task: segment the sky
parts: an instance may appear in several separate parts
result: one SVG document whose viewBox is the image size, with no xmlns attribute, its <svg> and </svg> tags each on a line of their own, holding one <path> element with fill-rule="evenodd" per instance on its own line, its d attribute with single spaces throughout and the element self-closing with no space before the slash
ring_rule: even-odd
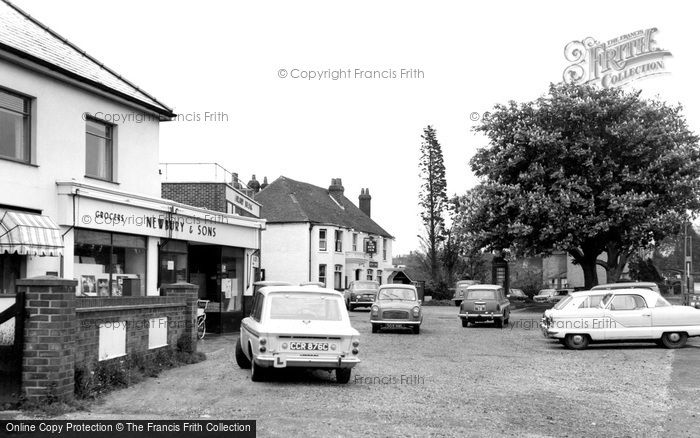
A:
<svg viewBox="0 0 700 438">
<path fill-rule="evenodd" d="M 532 100 L 545 93 L 550 83 L 560 82 L 568 64 L 563 51 L 568 42 L 591 37 L 603 42 L 640 29 L 658 28 L 654 36 L 657 46 L 673 53 L 665 59 L 665 74 L 636 81 L 623 87 L 643 90 L 643 95 L 683 104 L 690 128 L 700 133 L 700 94 L 697 89 L 696 16 L 692 2 L 590 1 L 584 3 L 499 1 L 471 3 L 461 2 L 361 1 L 349 2 L 309 1 L 246 2 L 225 0 L 174 1 L 12 0 L 15 4 L 179 113 L 199 121 L 176 121 L 160 124 L 160 162 L 216 162 L 248 181 L 254 173 L 259 180 L 266 176 L 270 182 L 282 175 L 326 188 L 333 178 L 342 178 L 346 196 L 357 203 L 361 188 L 369 188 L 372 199 L 372 218 L 395 237 L 394 256 L 420 247 L 417 235 L 424 233 L 418 206 L 420 142 L 425 125 L 435 127 L 445 158 L 448 195 L 462 194 L 477 183 L 467 164 L 478 148 L 488 145 L 484 137 L 471 130 L 495 103 Z"/>
</svg>

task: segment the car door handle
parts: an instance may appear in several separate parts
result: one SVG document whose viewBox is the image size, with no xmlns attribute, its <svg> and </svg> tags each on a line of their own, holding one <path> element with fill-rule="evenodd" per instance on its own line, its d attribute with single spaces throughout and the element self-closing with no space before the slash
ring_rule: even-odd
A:
<svg viewBox="0 0 700 438">
<path fill-rule="evenodd" d="M 643 313 L 642 316 L 645 317 L 649 317 L 652 315 L 649 313 Z"/>
</svg>

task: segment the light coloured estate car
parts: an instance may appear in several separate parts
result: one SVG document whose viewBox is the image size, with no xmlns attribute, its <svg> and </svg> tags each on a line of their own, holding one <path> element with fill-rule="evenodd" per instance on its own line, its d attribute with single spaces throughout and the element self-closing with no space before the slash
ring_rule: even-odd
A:
<svg viewBox="0 0 700 438">
<path fill-rule="evenodd" d="M 348 314 L 343 302 L 343 297 L 339 292 L 315 286 L 272 286 L 262 288 L 254 299 L 251 315 L 242 320 L 240 335 L 236 345 L 235 358 L 241 368 L 251 368 L 253 381 L 262 381 L 271 369 L 277 368 L 297 367 L 335 370 L 336 380 L 340 383 L 347 383 L 351 375 L 351 368 L 359 364 L 359 332 L 351 326 Z"/>
<path fill-rule="evenodd" d="M 376 333 L 383 328 L 393 328 L 404 327 L 411 328 L 414 334 L 419 334 L 421 325 L 423 318 L 421 307 L 421 302 L 418 298 L 418 294 L 415 286 L 402 284 L 387 284 L 379 287 L 376 302 L 371 306 L 370 321 L 372 328 L 372 332 Z"/>
<path fill-rule="evenodd" d="M 550 302 L 551 298 L 555 296 L 556 294 L 556 290 L 554 289 L 542 289 L 533 298 L 534 301 L 540 303 Z"/>
<path fill-rule="evenodd" d="M 497 327 L 502 327 L 508 323 L 510 314 L 510 302 L 505 296 L 503 287 L 496 285 L 481 284 L 467 287 L 464 299 L 461 304 L 458 316 L 461 318 L 463 327 L 468 327 L 469 323 L 484 322 L 495 322 Z"/>
<path fill-rule="evenodd" d="M 582 293 L 572 294 L 572 301 L 562 309 L 552 309 L 542 323 L 543 334 L 547 337 L 556 339 L 571 349 L 584 349 L 592 342 L 652 341 L 669 348 L 679 348 L 685 345 L 688 337 L 700 336 L 700 310 L 689 306 L 672 306 L 659 294 L 649 289 L 609 289 L 596 307 L 575 306 L 576 300 L 585 300 L 593 297 Z"/>
</svg>

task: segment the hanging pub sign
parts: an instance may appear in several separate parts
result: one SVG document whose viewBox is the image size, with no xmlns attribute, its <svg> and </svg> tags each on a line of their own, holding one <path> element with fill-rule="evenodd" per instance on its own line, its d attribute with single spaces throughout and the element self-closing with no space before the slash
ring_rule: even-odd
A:
<svg viewBox="0 0 700 438">
<path fill-rule="evenodd" d="M 369 254 L 373 254 L 376 253 L 376 242 L 374 239 L 370 238 L 371 239 L 365 239 L 365 252 Z"/>
</svg>

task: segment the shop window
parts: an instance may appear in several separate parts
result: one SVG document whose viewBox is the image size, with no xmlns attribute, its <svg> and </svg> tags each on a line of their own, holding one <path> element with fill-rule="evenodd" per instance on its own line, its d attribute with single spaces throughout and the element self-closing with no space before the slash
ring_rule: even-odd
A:
<svg viewBox="0 0 700 438">
<path fill-rule="evenodd" d="M 84 296 L 145 296 L 147 254 L 145 237 L 88 230 L 76 229 L 75 234 L 74 273 L 80 284 L 78 294 Z"/>
<path fill-rule="evenodd" d="M 160 245 L 159 251 L 159 269 L 158 286 L 159 288 L 164 284 L 170 284 L 180 282 L 187 282 L 188 247 L 186 242 L 182 241 L 170 240 Z"/>
<path fill-rule="evenodd" d="M 93 119 L 86 120 L 86 175 L 92 177 L 109 181 L 113 181 L 113 163 L 114 153 L 113 134 L 114 128 L 112 125 Z"/>
<path fill-rule="evenodd" d="M 21 264 L 22 256 L 15 254 L 0 254 L 0 294 L 11 294 L 16 293 L 15 283 L 17 279 L 21 278 Z"/>
<path fill-rule="evenodd" d="M 380 285 L 382 284 L 382 280 L 383 272 L 382 270 L 377 270 L 377 280 Z"/>
<path fill-rule="evenodd" d="M 386 261 L 387 259 L 387 245 L 388 241 L 385 237 L 382 242 L 382 248 L 383 260 Z"/>
<path fill-rule="evenodd" d="M 0 90 L 0 157 L 30 163 L 31 106 L 31 99 L 2 90 Z"/>
<path fill-rule="evenodd" d="M 367 280 L 373 280 L 373 270 L 371 269 L 367 269 Z"/>
<path fill-rule="evenodd" d="M 339 230 L 335 230 L 335 251 L 337 252 L 341 252 L 343 251 L 342 247 L 343 245 L 342 244 L 343 232 Z"/>
<path fill-rule="evenodd" d="M 358 235 L 357 233 L 353 233 L 352 238 L 352 251 L 357 251 Z"/>
<path fill-rule="evenodd" d="M 343 265 L 335 265 L 334 276 L 334 289 L 338 290 L 342 290 L 342 275 Z"/>
<path fill-rule="evenodd" d="M 321 264 L 320 266 L 319 264 L 319 274 L 318 281 L 322 283 L 323 283 L 324 287 L 326 286 L 326 266 L 325 264 Z"/>
<path fill-rule="evenodd" d="M 326 251 L 327 249 L 327 230 L 325 229 L 320 229 L 319 232 L 319 250 L 322 251 Z"/>
</svg>

